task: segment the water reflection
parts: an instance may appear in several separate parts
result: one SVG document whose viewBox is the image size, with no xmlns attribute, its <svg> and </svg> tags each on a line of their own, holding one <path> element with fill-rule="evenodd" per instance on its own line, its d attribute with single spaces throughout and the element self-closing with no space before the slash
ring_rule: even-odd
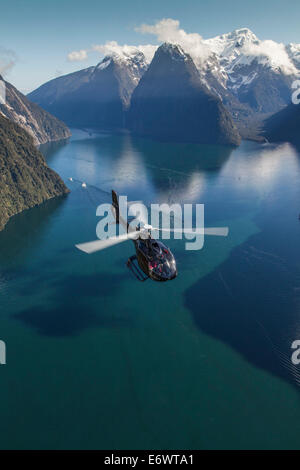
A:
<svg viewBox="0 0 300 470">
<path fill-rule="evenodd" d="M 300 227 L 298 215 L 300 209 L 299 164 L 299 155 L 293 147 L 288 144 L 273 146 L 253 147 L 252 143 L 244 147 L 247 152 L 244 156 L 239 149 L 224 166 L 213 189 L 214 193 L 226 187 L 227 200 L 233 208 L 230 193 L 241 201 L 240 208 L 244 208 L 245 212 L 252 211 L 259 233 L 251 237 L 244 243 L 233 250 L 229 258 L 206 277 L 195 282 L 185 293 L 185 304 L 191 312 L 195 323 L 198 328 L 228 344 L 256 366 L 264 369 L 289 381 L 295 385 L 300 385 L 300 370 L 291 363 L 291 344 L 297 337 L 300 327 L 300 305 L 299 301 L 300 283 L 300 247 L 299 243 Z M 199 299 L 205 299 L 204 305 L 199 306 Z"/>
<path fill-rule="evenodd" d="M 63 140 L 51 142 L 46 143 L 39 146 L 39 150 L 42 152 L 44 156 L 47 156 L 48 163 L 50 163 L 53 156 L 54 157 L 61 150 L 63 150 L 69 143 L 69 139 L 64 139 L 66 140 Z"/>
<path fill-rule="evenodd" d="M 120 193 L 127 194 L 130 199 L 141 199 L 147 202 L 194 202 L 200 200 L 205 191 L 207 180 L 215 179 L 225 163 L 230 159 L 233 150 L 227 147 L 191 144 L 180 144 L 160 143 L 146 139 L 134 138 L 129 134 L 114 136 L 106 134 L 96 134 L 93 139 L 84 132 L 73 131 L 73 136 L 67 149 L 59 144 L 44 146 L 43 150 L 50 164 L 66 179 L 71 176 L 75 176 L 79 179 L 99 188 L 109 191 L 113 188 Z"/>
<path fill-rule="evenodd" d="M 155 200 L 158 202 L 194 202 L 200 199 L 205 189 L 207 178 L 215 177 L 225 163 L 230 157 L 233 149 L 218 146 L 208 145 L 159 143 L 142 139 L 134 139 L 132 144 L 134 148 L 139 154 L 148 170 L 148 174 L 152 181 L 155 188 Z"/>
<path fill-rule="evenodd" d="M 136 187 L 137 183 L 143 187 L 149 186 L 147 170 L 141 154 L 136 150 L 132 144 L 132 139 L 130 135 L 125 135 L 122 140 L 123 144 L 122 151 L 119 158 L 114 162 L 114 168 L 110 168 L 115 179 L 115 188 L 120 187 L 125 181 L 127 186 L 132 187 L 132 186 Z"/>
<path fill-rule="evenodd" d="M 260 149 L 255 148 L 249 143 L 246 150 L 246 157 L 240 158 L 239 152 L 226 162 L 220 172 L 219 178 L 222 179 L 230 178 L 237 190 L 243 189 L 245 190 L 254 189 L 259 194 L 269 191 L 278 181 L 285 177 L 298 176 L 299 168 L 299 155 L 293 146 L 287 143 L 279 145 L 269 145 L 271 144 L 262 145 Z"/>
</svg>

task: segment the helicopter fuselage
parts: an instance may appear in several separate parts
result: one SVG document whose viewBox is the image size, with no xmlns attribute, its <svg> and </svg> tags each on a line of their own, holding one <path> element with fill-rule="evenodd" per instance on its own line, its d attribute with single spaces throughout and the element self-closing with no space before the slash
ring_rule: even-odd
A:
<svg viewBox="0 0 300 470">
<path fill-rule="evenodd" d="M 174 279 L 177 275 L 177 271 L 176 262 L 174 256 L 167 246 L 160 241 L 151 237 L 151 230 L 145 232 L 145 227 L 143 230 L 143 235 L 133 240 L 136 252 L 136 257 L 139 267 L 144 274 L 151 279 L 157 281 L 162 282 Z M 112 212 L 117 224 L 121 224 L 126 231 L 130 234 L 130 224 L 123 219 L 119 211 L 119 206 L 117 194 L 112 190 Z M 129 258 L 127 264 L 129 268 L 133 260 L 133 259 Z M 133 273 L 138 277 L 137 273 Z M 140 225 L 138 230 L 141 230 Z"/>
<path fill-rule="evenodd" d="M 133 241 L 135 246 L 137 259 L 140 269 L 150 278 L 156 281 L 163 282 L 174 279 L 177 275 L 177 271 L 176 262 L 174 256 L 167 246 L 160 241 L 150 237 L 143 240 L 143 237 Z"/>
</svg>

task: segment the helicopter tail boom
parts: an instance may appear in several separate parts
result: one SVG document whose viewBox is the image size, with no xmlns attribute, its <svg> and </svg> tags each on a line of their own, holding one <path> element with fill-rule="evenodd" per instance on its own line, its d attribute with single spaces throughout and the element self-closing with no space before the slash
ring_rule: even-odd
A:
<svg viewBox="0 0 300 470">
<path fill-rule="evenodd" d="M 113 190 L 112 191 L 112 205 L 115 210 L 115 214 L 116 222 L 118 225 L 120 221 L 119 218 L 119 205 L 117 193 Z"/>
</svg>

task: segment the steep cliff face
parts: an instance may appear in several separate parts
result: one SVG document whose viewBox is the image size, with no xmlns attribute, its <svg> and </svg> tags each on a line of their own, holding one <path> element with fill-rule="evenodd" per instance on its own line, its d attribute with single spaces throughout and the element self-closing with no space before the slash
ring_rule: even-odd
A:
<svg viewBox="0 0 300 470">
<path fill-rule="evenodd" d="M 298 105 L 291 104 L 279 112 L 273 115 L 265 121 L 264 126 L 264 132 L 265 136 L 269 141 L 274 142 L 280 142 L 287 141 L 299 145 L 300 143 L 300 104 Z"/>
<path fill-rule="evenodd" d="M 31 136 L 19 126 L 0 115 L 0 230 L 2 230 L 10 217 L 26 209 L 30 208 L 56 196 L 61 196 L 68 193 L 69 191 L 59 176 L 52 170 L 47 165 L 43 156 L 36 148 L 33 140 Z"/>
<path fill-rule="evenodd" d="M 167 140 L 206 143 L 215 143 L 229 145 L 239 145 L 240 137 L 231 117 L 219 98 L 211 93 L 201 80 L 197 69 L 191 57 L 182 50 L 180 46 L 166 43 L 159 47 L 148 69 L 143 76 L 133 93 L 128 114 L 128 127 L 136 134 Z"/>
<path fill-rule="evenodd" d="M 21 93 L 17 89 L 7 82 L 5 82 L 6 94 L 6 104 L 0 104 L 0 114 L 1 114 L 25 129 L 33 138 L 35 145 L 42 144 L 51 141 L 61 140 L 70 137 L 71 133 L 66 125 L 58 119 L 42 109 L 36 104 L 30 101 Z M 1 75 L 0 80 L 2 80 Z"/>
<path fill-rule="evenodd" d="M 130 103 L 130 99 L 133 91 L 146 68 L 145 56 L 137 50 L 129 54 L 112 54 L 107 56 L 95 67 L 91 67 L 50 81 L 28 95 L 31 100 L 57 116 L 71 126 L 76 127 L 88 127 L 112 129 L 124 128 L 124 113 Z"/>
</svg>

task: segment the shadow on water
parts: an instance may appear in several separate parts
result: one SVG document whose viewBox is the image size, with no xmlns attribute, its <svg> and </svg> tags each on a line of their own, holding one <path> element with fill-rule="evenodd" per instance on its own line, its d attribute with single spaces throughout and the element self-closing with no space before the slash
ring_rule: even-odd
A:
<svg viewBox="0 0 300 470">
<path fill-rule="evenodd" d="M 53 294 L 40 305 L 36 305 L 13 315 L 14 318 L 22 322 L 27 326 L 36 330 L 39 334 L 47 336 L 62 337 L 71 336 L 79 333 L 85 329 L 95 327 L 125 327 L 131 324 L 130 312 L 120 309 L 114 313 L 107 309 L 104 302 L 107 297 L 112 296 L 126 277 L 125 275 L 115 275 L 105 272 L 100 274 L 80 275 L 72 275 L 60 280 L 56 280 L 50 284 Z M 93 297 L 99 300 L 96 307 L 92 307 L 90 300 Z"/>
<path fill-rule="evenodd" d="M 293 144 L 294 149 L 295 149 L 298 154 L 299 158 L 300 156 L 300 142 L 298 143 Z"/>
<path fill-rule="evenodd" d="M 48 163 L 52 162 L 51 161 L 51 157 L 52 157 L 57 154 L 57 152 L 66 147 L 69 143 L 69 139 L 66 139 L 62 140 L 51 142 L 46 143 L 39 146 L 39 149 L 41 152 L 46 158 Z"/>
<path fill-rule="evenodd" d="M 52 217 L 57 216 L 60 210 L 62 210 L 68 196 L 62 196 L 62 197 L 51 199 L 38 206 L 20 213 L 11 218 L 4 230 L 0 234 L 0 264 L 2 267 L 11 262 L 12 265 L 23 263 L 26 259 L 27 253 L 31 251 L 32 246 L 37 246 L 43 238 L 43 235 L 48 228 Z M 21 269 L 18 266 L 18 271 Z"/>
<path fill-rule="evenodd" d="M 218 173 L 229 158 L 234 148 L 214 145 L 186 144 L 177 144 L 156 142 L 146 139 L 127 137 L 128 141 L 128 146 L 132 147 L 133 151 L 141 156 L 156 189 L 169 199 L 172 193 L 176 193 L 187 199 L 193 200 L 198 195 L 197 193 L 208 173 Z"/>
<path fill-rule="evenodd" d="M 300 256 L 299 239 L 299 225 L 296 214 L 287 207 L 289 223 L 283 224 L 277 216 L 276 205 L 270 211 L 269 217 L 259 215 L 257 223 L 261 231 L 233 250 L 228 259 L 213 272 L 187 289 L 184 294 L 185 305 L 191 312 L 196 326 L 206 333 L 226 343 L 236 350 L 252 364 L 284 379 L 295 385 L 300 386 L 300 369 L 291 362 L 292 351 L 291 346 L 293 341 L 300 338 L 300 322 L 299 318 L 300 298 L 300 269 L 298 261 Z"/>
<path fill-rule="evenodd" d="M 225 162 L 227 161 L 234 149 L 230 147 L 214 145 L 194 144 L 162 143 L 140 138 L 134 138 L 126 136 L 129 145 L 144 157 L 144 161 L 146 165 L 154 165 L 160 168 L 170 168 L 181 172 L 198 171 L 219 171 Z"/>
</svg>

